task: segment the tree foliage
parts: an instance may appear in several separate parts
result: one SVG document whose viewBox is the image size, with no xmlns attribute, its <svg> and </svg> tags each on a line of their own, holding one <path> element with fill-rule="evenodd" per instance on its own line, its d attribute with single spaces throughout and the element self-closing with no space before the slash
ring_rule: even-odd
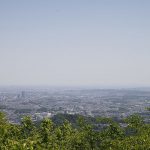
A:
<svg viewBox="0 0 150 150">
<path fill-rule="evenodd" d="M 56 125 L 51 119 L 45 118 L 38 126 L 33 122 L 30 117 L 24 117 L 20 124 L 12 124 L 7 121 L 6 116 L 2 113 L 0 113 L 0 150 L 150 150 L 150 124 L 144 122 L 142 118 L 138 115 L 134 115 L 130 116 L 124 120 L 125 127 L 123 127 L 118 123 L 109 118 L 97 118 L 97 124 L 102 124 L 106 126 L 98 131 L 94 124 L 89 123 L 85 118 L 80 116 L 77 120 L 78 124 L 75 128 L 69 121 L 65 120 L 62 124 Z"/>
</svg>

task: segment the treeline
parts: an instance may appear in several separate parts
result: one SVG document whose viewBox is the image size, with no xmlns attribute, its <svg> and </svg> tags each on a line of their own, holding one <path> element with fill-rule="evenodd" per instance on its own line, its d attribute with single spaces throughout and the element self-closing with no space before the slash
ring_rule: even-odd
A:
<svg viewBox="0 0 150 150">
<path fill-rule="evenodd" d="M 20 124 L 12 124 L 8 122 L 4 113 L 0 113 L 0 150 L 150 150 L 150 124 L 144 122 L 142 118 L 137 115 L 133 115 L 123 120 L 124 124 L 122 126 L 117 122 L 109 118 L 96 118 L 95 123 L 91 123 L 88 119 L 81 116 L 75 116 L 74 121 L 78 121 L 77 122 L 74 127 L 70 122 L 66 120 L 58 124 L 54 123 L 51 119 L 46 118 L 38 124 L 32 122 L 31 117 L 24 117 Z M 97 129 L 96 126 L 104 124 L 104 126 L 101 130 Z"/>
</svg>

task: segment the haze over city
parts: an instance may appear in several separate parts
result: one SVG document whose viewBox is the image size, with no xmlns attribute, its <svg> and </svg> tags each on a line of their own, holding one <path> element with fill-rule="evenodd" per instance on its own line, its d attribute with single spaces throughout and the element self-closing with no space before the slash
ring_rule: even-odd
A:
<svg viewBox="0 0 150 150">
<path fill-rule="evenodd" d="M 98 0 L 93 1 L 85 0 L 78 0 L 74 1 L 66 0 L 50 1 L 30 0 L 22 1 L 16 0 L 14 1 L 0 1 L 0 74 L 0 85 L 4 86 L 11 85 L 34 85 L 63 86 L 114 86 L 131 87 L 142 86 L 142 87 L 150 85 L 150 71 L 149 67 L 150 61 L 150 21 L 149 17 L 150 11 L 150 1 L 148 0 L 140 1 L 142 0 L 127 0 L 123 1 L 117 0 L 108 0 L 104 1 Z"/>
</svg>

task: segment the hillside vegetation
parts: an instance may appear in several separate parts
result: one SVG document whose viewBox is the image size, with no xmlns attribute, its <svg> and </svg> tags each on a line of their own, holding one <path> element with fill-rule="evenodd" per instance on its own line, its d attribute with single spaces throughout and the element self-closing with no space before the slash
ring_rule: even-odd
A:
<svg viewBox="0 0 150 150">
<path fill-rule="evenodd" d="M 31 117 L 25 117 L 20 124 L 12 124 L 7 121 L 5 115 L 2 113 L 0 113 L 0 150 L 150 150 L 150 124 L 144 122 L 142 118 L 138 115 L 134 115 L 130 116 L 124 120 L 124 127 L 120 126 L 120 124 L 116 122 L 109 118 L 97 118 L 95 124 L 92 124 L 82 117 L 80 116 L 76 119 L 78 123 L 76 125 L 72 125 L 69 121 L 65 120 L 64 122 L 59 124 L 55 124 L 51 119 L 46 118 L 37 124 L 32 122 Z M 98 125 L 103 125 L 103 128 L 98 128 Z"/>
</svg>

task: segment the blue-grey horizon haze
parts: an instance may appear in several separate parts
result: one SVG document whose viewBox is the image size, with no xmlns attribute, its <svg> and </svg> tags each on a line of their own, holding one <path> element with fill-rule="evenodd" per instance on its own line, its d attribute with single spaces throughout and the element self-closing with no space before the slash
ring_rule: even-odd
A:
<svg viewBox="0 0 150 150">
<path fill-rule="evenodd" d="M 149 67 L 150 61 L 150 0 L 112 0 L 96 0 L 92 1 L 88 0 L 58 0 L 54 1 L 30 0 L 23 1 L 15 0 L 1 1 L 0 2 L 0 85 L 38 85 L 61 86 L 136 86 L 150 86 L 150 71 Z"/>
</svg>

